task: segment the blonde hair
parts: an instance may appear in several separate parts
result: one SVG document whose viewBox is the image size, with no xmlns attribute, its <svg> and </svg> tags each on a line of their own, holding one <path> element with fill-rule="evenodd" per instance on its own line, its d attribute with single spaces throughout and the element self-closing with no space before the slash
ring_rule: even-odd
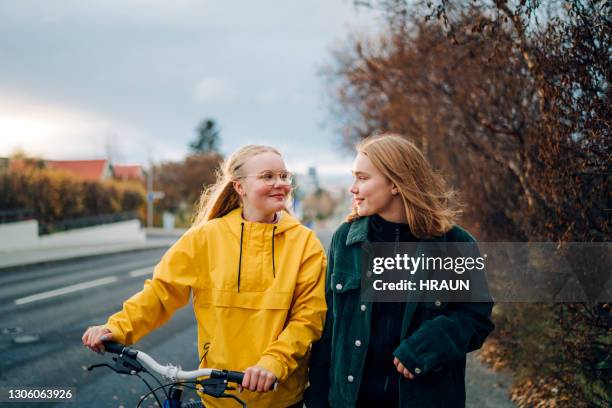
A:
<svg viewBox="0 0 612 408">
<path fill-rule="evenodd" d="M 455 220 L 461 212 L 458 208 L 455 191 L 447 187 L 445 181 L 441 175 L 434 171 L 418 147 L 407 139 L 397 134 L 383 134 L 369 137 L 356 146 L 357 152 L 367 156 L 375 167 L 389 180 L 396 186 L 404 205 L 408 225 L 412 233 L 418 238 L 423 238 L 443 235 L 455 224 Z M 351 222 L 359 217 L 355 205 L 346 219 Z"/>
<path fill-rule="evenodd" d="M 240 207 L 242 204 L 241 198 L 234 188 L 233 182 L 238 180 L 243 175 L 241 171 L 242 166 L 250 159 L 260 154 L 270 152 L 281 156 L 280 152 L 273 147 L 260 145 L 246 145 L 235 152 L 222 163 L 216 175 L 217 179 L 215 183 L 204 190 L 199 199 L 197 206 L 197 210 L 193 220 L 192 226 L 197 226 L 207 221 L 224 216 L 233 210 Z"/>
</svg>

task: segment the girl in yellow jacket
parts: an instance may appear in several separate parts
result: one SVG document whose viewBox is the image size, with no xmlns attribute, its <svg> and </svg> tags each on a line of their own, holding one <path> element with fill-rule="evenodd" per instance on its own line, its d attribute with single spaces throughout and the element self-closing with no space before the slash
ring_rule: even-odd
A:
<svg viewBox="0 0 612 408">
<path fill-rule="evenodd" d="M 300 406 L 307 379 L 310 344 L 321 337 L 326 310 L 324 290 L 326 259 L 323 248 L 313 232 L 303 226 L 285 210 L 291 190 L 291 177 L 278 151 L 270 147 L 250 145 L 240 149 L 227 159 L 216 184 L 203 193 L 194 225 L 169 250 L 156 267 L 152 279 L 145 281 L 143 290 L 126 301 L 122 310 L 109 318 L 105 325 L 87 328 L 82 342 L 93 351 L 103 351 L 102 341 L 109 340 L 132 344 L 170 319 L 175 310 L 187 304 L 192 293 L 194 311 L 198 324 L 198 348 L 202 367 L 245 371 L 241 397 L 249 406 L 278 408 Z M 207 407 L 229 406 L 230 402 L 203 396 Z M 279 382 L 277 391 L 268 392 L 275 379 Z"/>
</svg>

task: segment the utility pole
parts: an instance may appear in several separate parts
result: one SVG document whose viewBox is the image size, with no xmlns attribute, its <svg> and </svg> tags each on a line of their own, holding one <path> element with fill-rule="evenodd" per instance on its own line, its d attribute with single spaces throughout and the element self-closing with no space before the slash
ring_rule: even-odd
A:
<svg viewBox="0 0 612 408">
<path fill-rule="evenodd" d="M 156 199 L 160 199 L 164 197 L 164 192 L 160 191 L 153 191 L 153 187 L 154 169 L 153 163 L 150 159 L 149 164 L 149 170 L 147 174 L 147 228 L 153 228 L 153 222 L 154 202 Z"/>
<path fill-rule="evenodd" d="M 153 165 L 151 161 L 149 161 L 149 170 L 147 174 L 147 227 L 152 229 L 153 223 L 153 198 L 154 200 L 153 193 Z"/>
</svg>

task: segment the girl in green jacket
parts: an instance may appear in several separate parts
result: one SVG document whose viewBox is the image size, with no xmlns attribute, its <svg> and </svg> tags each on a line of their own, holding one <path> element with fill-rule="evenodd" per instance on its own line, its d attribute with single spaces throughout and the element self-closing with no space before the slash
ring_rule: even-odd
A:
<svg viewBox="0 0 612 408">
<path fill-rule="evenodd" d="M 358 147 L 352 170 L 354 181 L 350 189 L 354 199 L 352 212 L 334 235 L 328 256 L 326 291 L 328 309 L 323 337 L 313 345 L 309 379 L 311 384 L 306 394 L 307 407 L 441 407 L 460 407 L 465 405 L 465 362 L 467 353 L 480 347 L 493 328 L 490 318 L 492 303 L 444 302 L 369 302 L 360 297 L 362 245 L 371 242 L 473 242 L 474 238 L 455 223 L 458 213 L 452 192 L 414 144 L 399 135 L 384 135 L 366 139 Z"/>
</svg>

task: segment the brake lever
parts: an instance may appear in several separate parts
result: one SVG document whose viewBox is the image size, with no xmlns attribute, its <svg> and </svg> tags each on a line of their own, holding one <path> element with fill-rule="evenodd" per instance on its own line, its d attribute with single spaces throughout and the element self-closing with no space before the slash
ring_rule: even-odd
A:
<svg viewBox="0 0 612 408">
<path fill-rule="evenodd" d="M 202 380 L 198 382 L 202 387 L 202 392 L 209 395 L 216 397 L 221 397 L 228 388 L 227 385 L 227 381 L 223 379 L 217 378 L 207 378 L 209 379 Z"/>
<path fill-rule="evenodd" d="M 115 361 L 114 368 L 117 373 L 133 375 L 137 373 L 145 371 L 145 369 L 140 362 L 138 362 L 135 358 L 130 356 L 126 354 L 122 354 L 118 357 L 112 357 L 113 361 Z"/>
<path fill-rule="evenodd" d="M 114 372 L 114 368 L 110 365 L 106 363 L 102 363 L 100 364 L 96 364 L 88 366 L 87 365 L 87 370 L 90 371 L 92 371 L 94 368 L 107 367 L 113 370 Z"/>
<path fill-rule="evenodd" d="M 105 363 L 91 365 L 87 367 L 87 371 L 91 371 L 95 368 L 103 367 L 107 367 L 120 374 L 125 374 L 132 375 L 146 370 L 135 358 L 127 355 L 123 354 L 118 357 L 112 357 L 114 364 L 112 365 Z"/>
</svg>

